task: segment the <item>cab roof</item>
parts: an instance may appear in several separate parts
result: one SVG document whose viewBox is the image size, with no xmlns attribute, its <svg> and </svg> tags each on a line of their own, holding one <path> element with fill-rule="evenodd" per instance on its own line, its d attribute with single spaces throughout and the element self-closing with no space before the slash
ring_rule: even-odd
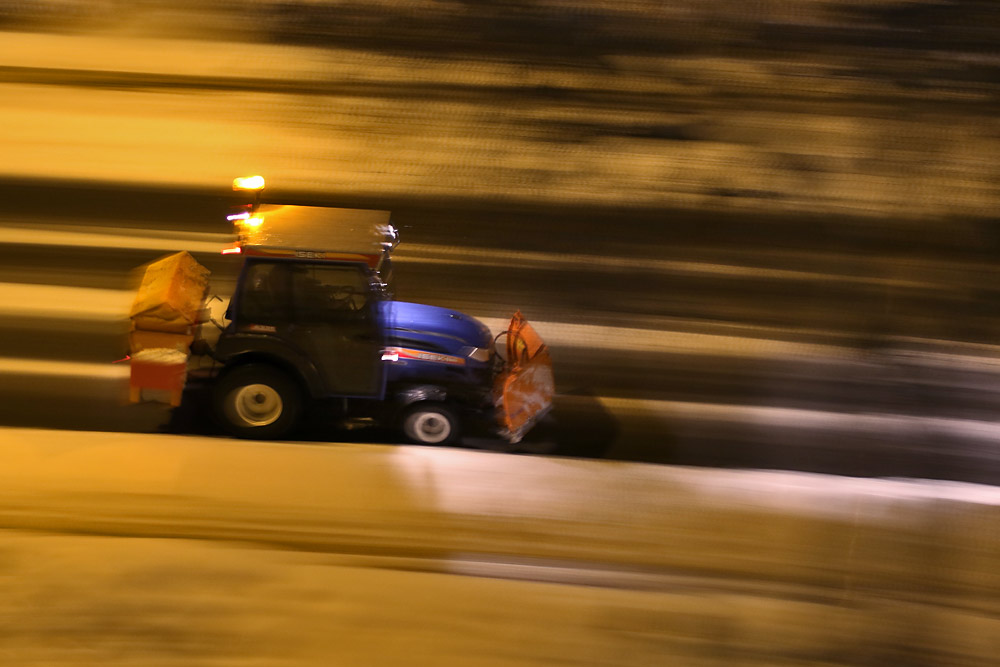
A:
<svg viewBox="0 0 1000 667">
<path fill-rule="evenodd" d="M 231 216 L 239 231 L 240 245 L 249 251 L 267 255 L 269 250 L 279 251 L 275 254 L 285 254 L 289 251 L 327 253 L 344 253 L 368 256 L 380 256 L 386 248 L 391 247 L 394 236 L 389 211 L 288 205 L 262 204 L 242 219 L 238 216 Z"/>
</svg>

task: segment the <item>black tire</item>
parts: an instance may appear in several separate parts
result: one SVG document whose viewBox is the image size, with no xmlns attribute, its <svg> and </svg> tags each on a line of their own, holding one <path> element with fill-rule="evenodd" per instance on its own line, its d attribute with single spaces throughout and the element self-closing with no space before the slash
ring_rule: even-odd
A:
<svg viewBox="0 0 1000 667">
<path fill-rule="evenodd" d="M 213 400 L 217 417 L 225 429 L 237 437 L 255 439 L 275 439 L 287 434 L 297 425 L 302 409 L 302 396 L 297 384 L 285 373 L 267 364 L 250 364 L 236 367 L 227 373 L 216 383 Z"/>
<path fill-rule="evenodd" d="M 399 425 L 405 437 L 410 441 L 417 444 L 432 445 L 443 445 L 452 444 L 458 441 L 460 434 L 460 425 L 454 410 L 442 403 L 432 402 L 420 402 L 408 407 L 402 414 L 399 421 Z"/>
</svg>

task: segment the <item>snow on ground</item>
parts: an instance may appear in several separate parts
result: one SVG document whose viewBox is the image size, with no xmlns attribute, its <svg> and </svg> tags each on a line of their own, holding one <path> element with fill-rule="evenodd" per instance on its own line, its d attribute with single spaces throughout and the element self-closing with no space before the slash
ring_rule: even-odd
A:
<svg viewBox="0 0 1000 667">
<path fill-rule="evenodd" d="M 0 585 L 0 663 L 23 665 L 399 665 L 644 665 L 655 664 L 726 665 L 857 664 L 876 655 L 902 665 L 920 655 L 987 665 L 1000 647 L 996 526 L 1000 494 L 997 488 L 907 480 L 864 480 L 792 473 L 692 470 L 649 465 L 527 457 L 436 448 L 241 442 L 223 439 L 3 429 L 0 477 Z"/>
</svg>

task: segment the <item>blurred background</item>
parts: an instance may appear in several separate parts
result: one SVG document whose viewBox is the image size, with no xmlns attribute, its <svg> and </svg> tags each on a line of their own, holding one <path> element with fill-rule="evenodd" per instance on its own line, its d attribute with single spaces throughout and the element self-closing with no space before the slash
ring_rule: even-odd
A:
<svg viewBox="0 0 1000 667">
<path fill-rule="evenodd" d="M 228 239 L 229 184 L 236 175 L 264 174 L 269 201 L 392 210 L 403 237 L 395 262 L 397 297 L 460 309 L 494 324 L 521 308 L 551 346 L 559 396 L 553 416 L 523 443 L 528 453 L 712 468 L 771 469 L 865 477 L 914 477 L 996 485 L 1000 480 L 1000 374 L 998 298 L 1000 103 L 1000 5 L 990 0 L 491 0 L 198 0 L 25 0 L 0 6 L 0 424 L 84 431 L 156 432 L 170 416 L 163 408 L 122 405 L 124 331 L 130 269 L 172 250 L 188 250 L 213 271 L 213 286 L 224 296 L 234 269 L 217 251 Z M 838 654 L 843 661 L 870 664 L 951 664 L 948 655 L 991 655 L 989 646 L 919 657 L 903 649 L 934 624 L 927 609 L 903 606 L 876 658 Z M 182 433 L 212 432 L 204 423 L 173 424 Z M 725 644 L 725 630 L 710 630 L 706 645 Z M 911 590 L 916 575 L 900 575 L 901 590 Z"/>
<path fill-rule="evenodd" d="M 539 451 L 683 464 L 790 468 L 865 475 L 914 475 L 996 482 L 996 453 L 997 199 L 998 8 L 986 1 L 528 2 L 41 1 L 5 3 L 0 11 L 0 110 L 3 325 L 7 422 L 118 430 L 150 428 L 145 416 L 113 408 L 108 393 L 74 388 L 121 354 L 117 313 L 128 270 L 171 249 L 198 250 L 224 292 L 228 273 L 213 249 L 229 230 L 223 218 L 234 174 L 264 173 L 270 200 L 390 209 L 403 237 L 397 268 L 399 297 L 454 307 L 497 323 L 520 307 L 549 340 L 557 366 L 563 428 L 540 436 Z M 63 401 L 58 416 L 46 407 L 55 389 Z M 565 429 L 590 414 L 583 434 Z"/>
</svg>

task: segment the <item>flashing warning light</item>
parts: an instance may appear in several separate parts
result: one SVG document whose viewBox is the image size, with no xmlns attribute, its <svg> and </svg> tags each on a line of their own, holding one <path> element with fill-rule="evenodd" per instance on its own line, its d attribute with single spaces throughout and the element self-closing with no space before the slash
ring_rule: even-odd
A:
<svg viewBox="0 0 1000 667">
<path fill-rule="evenodd" d="M 226 220 L 232 221 L 236 221 L 247 220 L 250 216 L 250 212 L 243 212 L 235 214 L 228 215 Z"/>
<path fill-rule="evenodd" d="M 242 223 L 244 226 L 251 227 L 258 227 L 262 224 L 264 220 L 260 217 L 254 217 L 245 219 Z"/>
<path fill-rule="evenodd" d="M 233 190 L 262 190 L 265 185 L 265 181 L 263 177 L 259 175 L 253 175 L 255 176 L 239 177 L 233 180 Z"/>
<path fill-rule="evenodd" d="M 242 248 L 239 246 L 233 246 L 235 247 L 230 247 L 222 249 L 221 254 L 225 255 L 234 254 L 239 254 L 242 252 Z"/>
</svg>

